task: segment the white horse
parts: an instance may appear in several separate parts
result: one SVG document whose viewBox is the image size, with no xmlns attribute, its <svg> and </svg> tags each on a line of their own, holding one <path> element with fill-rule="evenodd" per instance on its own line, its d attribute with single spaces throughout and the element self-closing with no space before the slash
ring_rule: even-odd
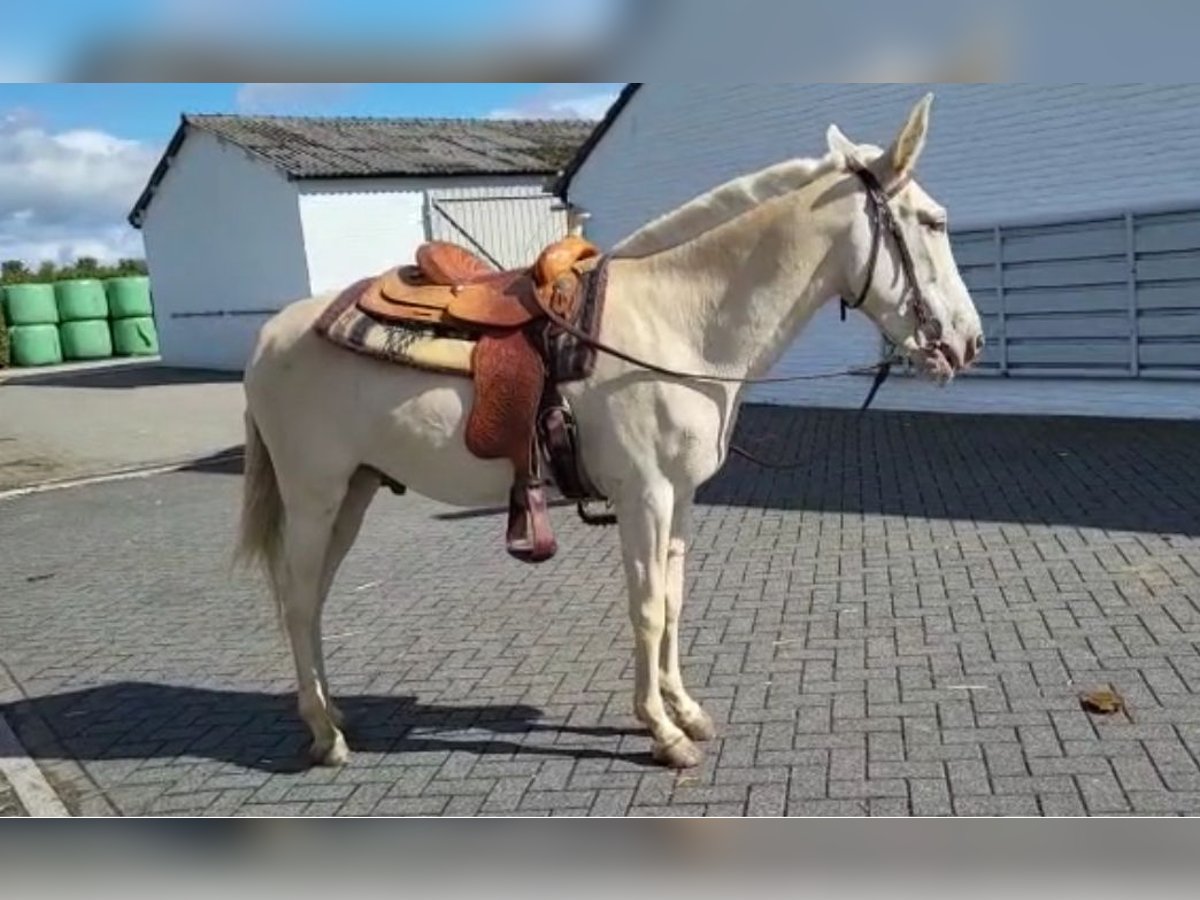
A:
<svg viewBox="0 0 1200 900">
<path fill-rule="evenodd" d="M 612 250 L 600 338 L 610 346 L 657 365 L 725 380 L 670 377 L 601 353 L 591 377 L 562 388 L 577 418 L 583 468 L 616 512 L 626 574 L 636 667 L 633 712 L 653 735 L 655 760 L 676 768 L 695 766 L 703 756 L 695 743 L 714 737 L 713 720 L 687 692 L 680 674 L 679 631 L 685 560 L 696 489 L 721 469 L 748 380 L 761 376 L 774 364 L 820 305 L 835 297 L 858 297 L 861 309 L 920 370 L 944 383 L 976 356 L 983 344 L 980 320 L 956 266 L 946 231 L 946 213 L 912 178 L 927 137 L 931 94 L 918 101 L 889 149 L 856 144 L 830 125 L 827 155 L 817 160 L 792 160 L 726 184 L 651 223 Z M 349 758 L 340 713 L 332 703 L 324 669 L 320 621 L 325 597 L 383 475 L 419 494 L 455 506 L 504 505 L 513 477 L 508 461 L 481 461 L 464 447 L 464 425 L 474 394 L 471 380 L 379 362 L 336 347 L 312 332 L 332 293 L 292 303 L 264 325 L 246 373 L 246 458 L 240 554 L 264 564 L 295 656 L 299 713 L 311 731 L 313 761 L 338 766 Z"/>
</svg>

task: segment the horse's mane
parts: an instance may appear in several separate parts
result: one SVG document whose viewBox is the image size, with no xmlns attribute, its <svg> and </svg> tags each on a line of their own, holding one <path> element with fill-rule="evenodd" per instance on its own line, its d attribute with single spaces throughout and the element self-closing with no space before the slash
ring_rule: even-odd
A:
<svg viewBox="0 0 1200 900">
<path fill-rule="evenodd" d="M 844 161 L 840 154 L 831 153 L 820 159 L 792 159 L 729 181 L 648 223 L 615 245 L 611 252 L 614 257 L 646 257 L 686 243 L 750 210 L 766 201 L 803 187 L 819 177 L 840 167 Z"/>
</svg>

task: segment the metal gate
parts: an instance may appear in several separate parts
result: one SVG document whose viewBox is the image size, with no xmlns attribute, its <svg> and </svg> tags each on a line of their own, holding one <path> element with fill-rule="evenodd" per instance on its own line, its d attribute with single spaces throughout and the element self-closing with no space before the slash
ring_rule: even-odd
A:
<svg viewBox="0 0 1200 900">
<path fill-rule="evenodd" d="M 467 246 L 501 268 L 512 268 L 528 265 L 546 245 L 565 236 L 567 232 L 567 214 L 559 198 L 535 188 L 526 190 L 513 186 L 501 188 L 473 188 L 427 192 L 427 227 L 431 239 L 450 241 Z"/>
<path fill-rule="evenodd" d="M 1194 207 L 1122 213 L 1073 221 L 1006 226 L 960 233 L 952 238 L 959 267 L 981 314 L 988 342 L 983 368 L 1007 376 L 1159 378 L 1178 379 L 1200 377 L 1200 209 Z"/>
</svg>

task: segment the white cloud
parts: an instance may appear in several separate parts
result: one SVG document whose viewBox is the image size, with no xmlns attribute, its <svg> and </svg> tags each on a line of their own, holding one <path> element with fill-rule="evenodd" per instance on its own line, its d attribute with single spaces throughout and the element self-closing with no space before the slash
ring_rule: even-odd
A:
<svg viewBox="0 0 1200 900">
<path fill-rule="evenodd" d="M 0 259 L 21 259 L 34 266 L 47 259 L 65 263 L 82 254 L 106 260 L 142 256 L 141 237 L 123 221 L 146 182 L 159 154 L 152 147 L 89 128 L 52 133 L 28 110 L 15 110 L 0 117 Z"/>
<path fill-rule="evenodd" d="M 512 107 L 493 110 L 487 117 L 495 119 L 580 119 L 597 120 L 602 119 L 617 97 L 619 92 L 615 90 L 596 91 L 592 85 L 558 85 L 530 96 Z"/>
</svg>

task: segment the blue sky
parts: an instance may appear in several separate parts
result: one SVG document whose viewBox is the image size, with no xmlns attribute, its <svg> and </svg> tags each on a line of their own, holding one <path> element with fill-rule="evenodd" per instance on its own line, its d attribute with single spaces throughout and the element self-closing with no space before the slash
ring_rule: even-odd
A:
<svg viewBox="0 0 1200 900">
<path fill-rule="evenodd" d="M 124 221 L 184 111 L 293 115 L 433 117 L 601 117 L 622 85 L 618 84 L 56 84 L 0 84 L 0 260 L 19 258 L 34 266 L 46 258 L 65 263 L 83 254 L 106 259 L 143 255 L 140 235 Z"/>
<path fill-rule="evenodd" d="M 38 84 L 0 84 L 0 115 L 17 109 L 28 110 L 51 131 L 97 128 L 127 139 L 165 143 L 177 126 L 181 112 L 261 113 L 291 115 L 435 116 L 482 117 L 507 109 L 516 110 L 547 97 L 582 98 L 607 95 L 619 90 L 620 84 L 575 85 L 519 84 L 411 84 L 311 85 L 165 84 Z"/>
<path fill-rule="evenodd" d="M 141 239 L 123 220 L 185 111 L 294 115 L 429 117 L 600 117 L 621 85 L 472 84 L 79 84 L 62 82 L 82 56 L 113 37 L 166 47 L 170 41 L 254 54 L 260 45 L 292 48 L 305 41 L 347 58 L 348 48 L 367 40 L 401 56 L 409 46 L 453 60 L 447 44 L 471 60 L 472 48 L 505 49 L 517 38 L 559 46 L 604 35 L 632 0 L 102 0 L 13 0 L 5 5 L 0 41 L 0 259 L 22 258 L 34 266 L 43 259 L 67 261 L 80 255 L 113 258 L 142 255 Z M 292 49 L 292 59 L 306 58 Z"/>
</svg>

